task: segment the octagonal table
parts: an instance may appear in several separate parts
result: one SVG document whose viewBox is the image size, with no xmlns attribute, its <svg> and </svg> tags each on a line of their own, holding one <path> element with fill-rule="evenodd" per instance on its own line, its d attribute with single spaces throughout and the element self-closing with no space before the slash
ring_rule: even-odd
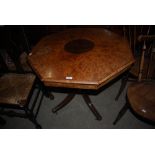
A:
<svg viewBox="0 0 155 155">
<path fill-rule="evenodd" d="M 134 61 L 134 59 L 127 40 L 120 36 L 105 29 L 98 28 L 77 28 L 73 29 L 69 29 L 62 32 L 50 35 L 43 38 L 32 50 L 29 56 L 29 61 L 33 69 L 39 77 L 46 87 L 53 87 L 83 89 L 90 89 L 97 90 L 116 77 L 125 71 L 130 68 Z M 92 103 L 88 95 L 84 94 L 82 96 L 90 109 L 94 114 L 98 120 L 103 119 Z M 76 93 L 73 92 L 68 95 L 61 103 L 51 111 L 56 112 L 67 104 L 72 100 Z"/>
</svg>

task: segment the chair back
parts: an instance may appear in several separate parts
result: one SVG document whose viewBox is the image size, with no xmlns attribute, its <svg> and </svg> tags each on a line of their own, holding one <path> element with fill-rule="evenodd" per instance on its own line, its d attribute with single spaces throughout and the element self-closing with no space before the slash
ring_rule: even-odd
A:
<svg viewBox="0 0 155 155">
<path fill-rule="evenodd" d="M 155 62 L 153 61 L 155 52 L 153 51 L 155 50 L 154 45 L 155 35 L 141 35 L 138 37 L 138 41 L 142 43 L 141 53 L 141 57 L 139 67 L 138 81 L 146 80 L 154 78 L 155 72 L 155 66 L 154 68 Z M 145 79 L 142 79 L 142 75 L 144 74 L 144 66 L 145 68 L 145 75 L 146 73 Z M 147 62 L 146 60 L 147 58 Z"/>
<path fill-rule="evenodd" d="M 20 73 L 24 73 L 24 71 L 21 64 L 20 59 L 20 54 L 18 50 L 18 53 L 16 49 L 16 51 L 10 48 L 11 49 L 4 50 L 0 52 L 0 67 L 1 65 L 0 72 L 2 73 L 13 72 Z"/>
<path fill-rule="evenodd" d="M 3 73 L 10 72 L 17 72 L 21 73 L 25 72 L 22 66 L 21 57 L 21 53 L 22 55 L 23 51 L 28 51 L 30 50 L 29 45 L 25 31 L 23 26 L 5 26 L 1 28 L 0 29 L 0 34 L 1 32 L 0 39 L 1 43 L 0 48 L 0 72 L 5 72 Z M 23 52 L 27 54 L 30 52 Z"/>
<path fill-rule="evenodd" d="M 131 49 L 132 49 L 134 56 L 138 55 L 137 54 L 137 47 L 138 49 L 137 45 L 138 47 L 137 37 L 140 35 L 149 35 L 152 30 L 153 30 L 151 26 L 143 25 L 124 25 L 123 27 L 124 39 L 125 37 L 128 41 Z"/>
</svg>

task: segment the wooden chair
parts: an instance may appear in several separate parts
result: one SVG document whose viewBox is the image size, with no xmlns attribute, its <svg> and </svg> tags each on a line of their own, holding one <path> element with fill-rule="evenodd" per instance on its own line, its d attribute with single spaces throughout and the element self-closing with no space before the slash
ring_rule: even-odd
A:
<svg viewBox="0 0 155 155">
<path fill-rule="evenodd" d="M 155 122 L 155 81 L 149 77 L 150 69 L 150 68 L 148 65 L 147 70 L 147 76 L 144 77 L 143 75 L 145 66 L 144 61 L 145 63 L 145 58 L 148 57 L 148 54 L 146 48 L 147 41 L 151 41 L 155 39 L 155 36 L 147 35 L 143 35 L 138 38 L 140 42 L 143 42 L 143 46 L 141 56 L 139 67 L 139 69 L 138 80 L 130 85 L 128 86 L 127 93 L 127 101 L 126 103 L 120 111 L 118 115 L 113 124 L 115 125 L 122 117 L 129 108 L 138 116 L 139 116 L 144 119 Z M 155 61 L 153 57 L 153 52 L 155 51 L 153 51 L 149 54 L 150 56 L 150 60 L 149 65 L 153 62 Z M 154 71 L 155 73 L 155 70 Z"/>
<path fill-rule="evenodd" d="M 40 98 L 39 96 L 41 91 L 40 87 L 37 87 L 40 85 L 37 85 L 36 94 L 32 104 L 30 101 L 34 92 L 35 87 L 36 89 L 36 85 L 38 82 L 35 75 L 31 72 L 26 72 L 22 69 L 19 56 L 15 55 L 15 51 L 13 52 L 8 52 L 7 50 L 7 54 L 12 61 L 11 63 L 15 61 L 14 65 L 16 68 L 16 70 L 10 71 L 8 67 L 8 65 L 4 59 L 4 54 L 3 57 L 1 52 L 0 55 L 0 60 L 1 67 L 0 80 L 0 115 L 6 115 L 11 117 L 15 116 L 20 117 L 27 118 L 34 123 L 36 128 L 41 128 L 40 124 L 37 122 L 36 118 L 38 114 L 41 104 L 43 97 L 43 93 Z M 38 98 L 39 99 L 39 103 L 37 105 L 37 103 Z"/>
<path fill-rule="evenodd" d="M 142 45 L 142 42 L 138 39 L 137 34 L 139 37 L 139 38 L 143 36 L 148 36 L 150 32 L 151 26 L 145 26 L 145 29 L 144 26 L 133 26 L 131 29 L 131 26 L 127 26 L 129 27 L 125 27 L 124 33 L 124 37 L 129 41 L 130 48 L 132 49 L 134 57 L 135 57 L 135 62 L 131 69 L 126 72 L 123 77 L 121 81 L 121 86 L 116 96 L 115 100 L 117 101 L 119 98 L 121 94 L 125 88 L 127 84 L 127 82 L 131 81 L 135 81 L 138 78 L 139 74 L 139 68 L 141 57 L 141 53 L 140 49 Z M 148 66 L 149 68 L 149 75 L 151 78 L 155 78 L 155 74 L 154 72 L 155 66 L 149 63 L 150 59 L 150 57 L 145 57 L 143 72 L 143 78 L 146 78 L 148 75 Z M 147 40 L 147 53 L 150 53 L 152 48 L 153 43 L 152 40 L 148 39 Z M 147 34 L 148 35 L 143 35 L 143 34 Z"/>
</svg>

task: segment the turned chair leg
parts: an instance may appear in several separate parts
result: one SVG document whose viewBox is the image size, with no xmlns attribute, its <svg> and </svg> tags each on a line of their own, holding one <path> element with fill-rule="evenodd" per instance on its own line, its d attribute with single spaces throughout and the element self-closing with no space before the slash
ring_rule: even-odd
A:
<svg viewBox="0 0 155 155">
<path fill-rule="evenodd" d="M 35 124 L 35 128 L 38 129 L 42 129 L 41 125 L 38 123 L 34 115 L 33 114 L 30 118 L 29 116 L 29 120 L 34 124 Z"/>
<path fill-rule="evenodd" d="M 25 110 L 26 115 L 30 121 L 34 124 L 36 129 L 41 129 L 42 127 L 41 126 L 37 121 L 35 116 L 32 111 L 27 108 Z"/>
<path fill-rule="evenodd" d="M 118 114 L 114 122 L 113 121 L 113 125 L 117 125 L 116 124 L 124 115 L 129 108 L 129 104 L 127 102 L 122 108 Z"/>
</svg>

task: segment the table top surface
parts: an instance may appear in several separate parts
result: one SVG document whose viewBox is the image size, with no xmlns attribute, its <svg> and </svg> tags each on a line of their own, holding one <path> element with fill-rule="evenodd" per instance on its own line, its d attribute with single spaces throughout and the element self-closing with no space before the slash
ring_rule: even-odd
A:
<svg viewBox="0 0 155 155">
<path fill-rule="evenodd" d="M 40 42 L 34 47 L 29 55 L 28 59 L 32 67 L 41 80 L 46 86 L 57 87 L 75 88 L 86 89 L 97 89 L 101 87 L 114 78 L 119 75 L 126 70 L 133 64 L 134 60 L 132 53 L 127 40 L 120 36 L 105 29 L 98 28 L 77 28 L 75 29 L 69 29 L 65 31 L 47 36 L 40 40 Z"/>
</svg>

